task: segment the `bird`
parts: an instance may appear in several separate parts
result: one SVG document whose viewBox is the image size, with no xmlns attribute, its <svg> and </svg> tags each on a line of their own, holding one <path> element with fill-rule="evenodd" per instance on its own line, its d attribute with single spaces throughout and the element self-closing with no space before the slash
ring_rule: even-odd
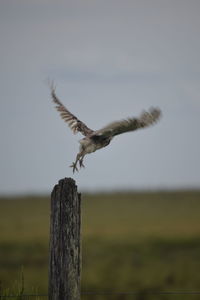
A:
<svg viewBox="0 0 200 300">
<path fill-rule="evenodd" d="M 60 114 L 61 118 L 65 121 L 73 132 L 75 134 L 79 132 L 85 137 L 79 141 L 80 145 L 80 148 L 75 160 L 70 167 L 72 167 L 73 173 L 78 170 L 78 163 L 80 168 L 84 167 L 83 160 L 86 154 L 89 154 L 96 151 L 109 145 L 113 138 L 118 135 L 124 133 L 147 127 L 154 124 L 160 119 L 161 115 L 161 109 L 152 107 L 147 111 L 142 111 L 139 117 L 131 117 L 121 120 L 112 122 L 106 126 L 99 130 L 93 130 L 89 128 L 86 124 L 81 121 L 64 106 L 58 98 L 55 92 L 55 86 L 51 83 L 51 96 L 57 110 Z"/>
</svg>

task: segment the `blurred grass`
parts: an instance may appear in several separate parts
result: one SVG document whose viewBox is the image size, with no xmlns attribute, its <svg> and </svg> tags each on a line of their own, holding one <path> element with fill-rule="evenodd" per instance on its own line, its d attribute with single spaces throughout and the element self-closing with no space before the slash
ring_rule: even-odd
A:
<svg viewBox="0 0 200 300">
<path fill-rule="evenodd" d="M 200 290 L 200 224 L 199 220 L 200 212 L 200 191 L 178 191 L 176 192 L 152 192 L 97 194 L 91 195 L 86 193 L 82 197 L 82 247 L 83 253 L 82 290 L 89 291 L 136 291 L 140 293 L 133 299 L 171 299 L 175 297 L 179 299 L 199 299 L 199 296 L 144 295 L 146 291 L 173 290 Z M 25 292 L 36 289 L 40 292 L 47 293 L 48 275 L 48 256 L 49 222 L 50 205 L 48 197 L 30 197 L 0 198 L 0 280 L 4 287 L 10 287 L 18 277 L 21 266 L 23 266 L 25 279 Z M 106 296 L 83 296 L 82 299 L 107 299 Z M 108 299 L 130 299 L 130 296 L 116 295 Z"/>
</svg>

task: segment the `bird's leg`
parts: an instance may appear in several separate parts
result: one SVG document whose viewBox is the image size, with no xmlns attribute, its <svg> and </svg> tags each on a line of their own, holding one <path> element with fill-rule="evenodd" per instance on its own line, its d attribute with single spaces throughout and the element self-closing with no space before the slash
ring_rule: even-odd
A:
<svg viewBox="0 0 200 300">
<path fill-rule="evenodd" d="M 80 164 L 80 159 L 82 155 L 82 152 L 79 152 L 76 157 L 76 161 L 72 163 L 73 164 L 69 167 L 73 168 L 73 174 L 76 170 L 78 173 L 78 167 L 77 166 L 78 160 Z"/>
<path fill-rule="evenodd" d="M 71 164 L 73 165 L 69 166 L 73 168 L 73 174 L 76 170 L 78 173 L 78 169 L 77 164 L 79 160 L 81 155 L 80 154 L 79 152 L 76 157 L 76 161 Z"/>
<path fill-rule="evenodd" d="M 79 160 L 80 169 L 82 167 L 86 168 L 85 167 L 83 163 L 83 160 L 84 156 L 83 154 Z"/>
</svg>

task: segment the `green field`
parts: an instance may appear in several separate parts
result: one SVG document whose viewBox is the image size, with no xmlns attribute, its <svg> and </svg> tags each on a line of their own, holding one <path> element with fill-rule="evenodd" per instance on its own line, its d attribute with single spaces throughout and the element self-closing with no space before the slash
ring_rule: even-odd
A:
<svg viewBox="0 0 200 300">
<path fill-rule="evenodd" d="M 200 191 L 175 192 L 151 192 L 99 194 L 82 194 L 82 249 L 83 255 L 82 268 L 82 291 L 139 291 L 136 296 L 117 295 L 109 296 L 82 296 L 82 299 L 158 299 L 199 299 L 200 295 L 158 295 L 144 294 L 148 291 L 200 291 Z M 25 293 L 36 291 L 40 293 L 47 293 L 48 275 L 48 248 L 50 203 L 48 197 L 20 197 L 16 198 L 0 198 L 0 280 L 4 290 L 15 286 L 15 281 L 19 279 L 22 266 L 25 280 Z"/>
</svg>

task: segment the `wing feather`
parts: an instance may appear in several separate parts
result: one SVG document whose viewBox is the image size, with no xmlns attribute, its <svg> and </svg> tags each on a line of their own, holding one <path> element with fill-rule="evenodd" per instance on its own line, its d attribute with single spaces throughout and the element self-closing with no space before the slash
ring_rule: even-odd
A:
<svg viewBox="0 0 200 300">
<path fill-rule="evenodd" d="M 51 96 L 53 100 L 53 101 L 56 105 L 56 108 L 60 115 L 63 120 L 68 123 L 68 125 L 75 135 L 78 132 L 80 132 L 85 136 L 89 135 L 93 133 L 93 132 L 94 131 L 89 128 L 81 121 L 66 108 L 60 101 L 57 97 L 55 93 L 55 89 L 52 84 L 51 87 Z"/>
<path fill-rule="evenodd" d="M 136 130 L 140 128 L 144 128 L 149 126 L 155 123 L 160 118 L 161 114 L 161 113 L 160 109 L 156 108 L 152 108 L 148 111 L 150 112 L 145 111 L 138 117 L 140 118 L 128 118 L 124 120 L 118 121 L 116 121 L 97 131 L 93 134 L 96 135 L 106 137 L 111 137 L 127 132 Z"/>
</svg>

